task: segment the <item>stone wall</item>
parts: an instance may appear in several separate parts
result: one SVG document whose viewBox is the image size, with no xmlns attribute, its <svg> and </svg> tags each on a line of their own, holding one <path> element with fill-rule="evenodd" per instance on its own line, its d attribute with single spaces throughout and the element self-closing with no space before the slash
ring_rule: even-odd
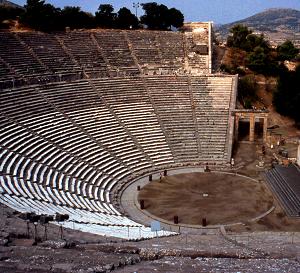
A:
<svg viewBox="0 0 300 273">
<path fill-rule="evenodd" d="M 196 54 L 203 55 L 207 56 L 207 61 L 208 73 L 211 73 L 212 61 L 212 22 L 188 22 L 190 23 L 185 23 L 182 29 L 185 33 L 188 36 L 192 36 L 193 46 L 195 50 Z"/>
</svg>

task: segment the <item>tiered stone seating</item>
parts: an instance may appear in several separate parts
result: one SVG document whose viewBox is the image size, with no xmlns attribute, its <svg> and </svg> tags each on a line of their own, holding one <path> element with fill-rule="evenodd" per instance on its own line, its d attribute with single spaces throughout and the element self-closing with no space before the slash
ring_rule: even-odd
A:
<svg viewBox="0 0 300 273">
<path fill-rule="evenodd" d="M 233 80 L 232 77 L 204 76 L 191 77 L 191 90 L 193 94 L 193 105 L 198 125 L 199 136 L 201 145 L 200 149 L 201 151 L 201 158 L 204 160 L 213 161 L 226 160 L 227 153 L 228 129 L 228 119 Z"/>
<path fill-rule="evenodd" d="M 122 216 L 119 214 L 112 214 L 111 212 L 107 212 L 104 206 L 102 206 L 102 211 L 95 207 L 93 208 L 83 209 L 76 206 L 86 206 L 87 204 L 86 200 L 75 194 L 70 195 L 73 203 L 70 205 L 66 202 L 67 198 L 67 194 L 63 191 L 48 191 L 43 185 L 9 175 L 3 175 L 0 179 L 0 186 L 5 194 L 6 199 L 12 199 L 15 201 L 21 200 L 27 212 L 29 207 L 31 211 L 47 213 L 51 214 L 60 213 L 63 211 L 68 214 L 73 210 L 72 220 L 76 222 L 88 223 L 89 222 L 101 225 L 122 226 L 142 226 L 135 223 L 127 218 Z M 52 202 L 55 200 L 61 200 L 61 203 Z M 48 197 L 41 198 L 42 193 Z M 58 195 L 54 198 L 53 192 Z"/>
<path fill-rule="evenodd" d="M 54 146 L 52 143 L 47 143 L 44 139 L 34 136 L 21 127 L 14 125 L 15 131 L 10 130 L 10 134 L 1 134 L 1 143 L 2 149 L 6 150 L 4 158 L 1 165 L 1 170 L 6 173 L 11 173 L 20 177 L 31 180 L 38 180 L 43 181 L 45 185 L 62 190 L 63 189 L 87 197 L 104 202 L 110 202 L 109 196 L 106 195 L 107 188 L 113 178 L 113 172 L 106 169 L 102 161 L 102 166 L 96 167 L 80 159 L 75 158 L 75 156 Z"/>
<path fill-rule="evenodd" d="M 119 72 L 118 74 L 123 73 L 127 75 L 135 75 L 139 74 L 139 70 L 135 63 L 132 55 L 127 41 L 125 37 L 126 32 L 119 31 L 113 30 L 105 31 L 96 32 L 93 34 L 101 47 L 103 51 L 102 51 L 105 56 L 109 62 L 109 63 L 115 70 Z"/>
<path fill-rule="evenodd" d="M 127 235 L 127 228 L 132 228 L 136 231 L 131 236 L 139 237 L 142 226 L 122 216 L 114 208 L 110 202 L 109 194 L 113 184 L 130 174 L 127 170 L 118 168 L 119 160 L 115 160 L 116 164 L 112 165 L 113 158 L 105 151 L 96 151 L 97 161 L 93 162 L 94 153 L 90 152 L 88 138 L 83 143 L 84 154 L 78 150 L 81 143 L 76 141 L 76 133 L 72 134 L 73 138 L 66 136 L 67 140 L 59 142 L 55 137 L 55 126 L 51 128 L 52 123 L 69 123 L 67 119 L 63 120 L 57 115 L 55 121 L 49 120 L 50 112 L 49 106 L 43 105 L 46 115 L 44 116 L 35 109 L 28 111 L 31 107 L 25 102 L 30 102 L 34 105 L 42 104 L 37 97 L 33 96 L 28 89 L 17 89 L 0 95 L 6 97 L 7 107 L 2 108 L 6 114 L 1 116 L 1 124 L 5 125 L 5 130 L 1 130 L 0 138 L 1 156 L 0 164 L 2 201 L 19 210 L 24 211 L 32 210 L 38 213 L 54 213 L 63 211 L 71 215 L 71 220 L 80 223 L 82 229 L 92 229 L 96 232 L 101 233 L 106 229 L 107 234 L 114 236 L 120 236 L 119 232 Z M 28 99 L 23 101 L 24 106 L 21 112 L 11 113 L 10 108 L 10 101 L 18 104 L 18 97 L 23 91 Z M 51 130 L 54 137 L 50 140 L 43 132 Z M 143 232 L 143 236 L 152 236 L 151 230 L 147 229 Z M 58 132 L 67 134 L 66 126 Z M 70 149 L 68 143 L 75 145 L 75 150 Z M 35 120 L 35 116 L 39 116 L 39 120 Z M 104 159 L 109 156 L 109 161 Z M 47 126 L 47 120 L 51 125 Z M 92 150 L 98 149 L 95 146 Z"/>
<path fill-rule="evenodd" d="M 159 48 L 161 53 L 163 65 L 168 67 L 173 70 L 176 69 L 183 68 L 184 64 L 184 48 L 183 41 L 184 43 L 183 36 L 184 34 L 172 32 L 157 32 L 157 39 Z"/>
<path fill-rule="evenodd" d="M 14 84 L 16 77 L 15 73 L 2 61 L 0 56 L 0 90 L 8 88 L 11 88 L 15 85 Z"/>
<path fill-rule="evenodd" d="M 55 214 L 56 213 L 66 213 L 71 215 L 71 223 L 76 222 L 77 227 L 86 231 L 127 238 L 128 228 L 130 228 L 130 238 L 137 238 L 140 236 L 149 237 L 153 236 L 149 229 L 142 229 L 142 225 L 137 224 L 122 216 L 111 206 L 107 200 L 100 200 L 93 199 L 89 196 L 82 195 L 77 186 L 72 185 L 74 189 L 67 189 L 60 184 L 60 178 L 55 175 L 45 182 L 46 176 L 39 176 L 37 171 L 38 167 L 32 166 L 36 164 L 31 157 L 29 161 L 31 166 L 26 170 L 26 166 L 22 162 L 24 157 L 18 155 L 14 155 L 10 158 L 7 153 L 14 154 L 6 150 L 1 149 L 1 158 L 7 158 L 6 162 L 1 162 L 1 175 L 0 179 L 1 201 L 10 206 L 20 211 L 33 211 L 37 213 Z M 66 226 L 73 227 L 70 223 L 66 223 Z M 141 234 L 138 229 L 145 230 Z M 23 161 L 28 163 L 28 158 Z"/>
<path fill-rule="evenodd" d="M 278 165 L 272 169 L 266 172 L 266 177 L 269 184 L 280 201 L 285 211 L 289 216 L 294 217 L 299 216 L 300 210 L 300 189 L 299 182 L 300 172 L 298 168 L 294 165 L 287 167 Z"/>
<path fill-rule="evenodd" d="M 18 122 L 28 130 L 32 130 L 32 132 L 37 134 L 48 142 L 54 143 L 58 149 L 62 149 L 64 152 L 58 153 L 57 163 L 53 167 L 58 168 L 59 164 L 62 164 L 62 169 L 66 168 L 65 164 L 70 165 L 67 169 L 72 175 L 76 174 L 76 166 L 80 163 L 86 163 L 80 168 L 83 169 L 88 164 L 106 173 L 107 173 L 109 180 L 123 177 L 128 171 L 124 169 L 118 170 L 118 168 L 115 164 L 116 160 L 101 148 L 98 144 L 79 129 L 61 114 L 55 110 L 45 101 L 37 96 L 36 98 L 29 92 L 25 92 L 25 97 L 22 102 L 25 107 L 22 108 L 20 112 L 16 111 L 12 114 L 9 106 L 12 98 L 16 99 L 11 91 L 9 95 L 1 94 L 6 97 L 6 102 L 2 109 L 5 109 L 7 115 L 11 118 Z M 65 155 L 66 152 L 70 153 L 73 158 L 79 157 L 82 160 L 78 162 L 78 159 L 68 160 Z M 40 107 L 45 110 L 44 116 L 35 109 Z M 18 129 L 15 133 L 17 138 L 21 138 Z M 44 144 L 45 153 L 50 149 Z M 34 106 L 25 108 L 31 102 Z M 16 140 L 9 134 L 10 139 L 16 142 Z M 47 160 L 51 160 L 53 158 L 46 158 Z M 19 95 L 21 100 L 23 98 Z M 16 100 L 14 103 L 17 105 Z"/>
<path fill-rule="evenodd" d="M 198 153 L 198 147 L 196 139 L 196 128 L 194 123 L 189 90 L 188 78 L 185 76 L 163 76 L 159 77 L 149 77 L 145 78 L 146 84 L 152 98 L 154 106 L 156 109 L 165 132 L 169 143 L 173 150 L 175 159 L 180 162 L 191 162 L 199 160 Z"/>
<path fill-rule="evenodd" d="M 158 50 L 158 46 L 156 38 L 156 34 L 155 32 L 147 31 L 135 31 L 133 32 L 127 32 L 130 43 L 131 43 L 133 52 L 137 58 L 140 65 L 143 66 L 149 66 L 153 65 L 157 67 L 158 66 L 162 66 L 162 59 L 160 55 Z"/>
<path fill-rule="evenodd" d="M 166 142 L 166 140 L 148 96 L 142 81 L 141 78 L 122 78 L 109 82 L 102 80 L 94 80 L 93 83 L 96 87 L 101 97 L 103 97 L 117 116 L 121 123 L 125 126 L 127 130 L 136 140 L 141 149 L 148 155 L 155 165 L 159 166 L 161 164 L 170 164 L 174 162 L 172 154 Z"/>
<path fill-rule="evenodd" d="M 35 32 L 14 33 L 0 32 L 0 88 L 11 88 L 26 85 L 41 83 L 63 81 L 73 81 L 86 77 L 91 78 L 123 76 L 127 75 L 132 76 L 142 73 L 147 74 L 180 74 L 188 72 L 197 73 L 208 73 L 209 55 L 205 54 L 198 54 L 192 33 L 145 31 L 134 31 L 99 30 L 95 31 L 75 31 L 68 33 L 47 34 Z M 9 83 L 10 78 L 8 72 L 14 75 L 13 82 Z M 203 43 L 208 44 L 207 37 L 203 37 Z"/>
<path fill-rule="evenodd" d="M 227 149 L 230 100 L 233 86 L 233 77 L 201 76 L 169 76 L 187 68 L 187 50 L 184 34 L 180 33 L 148 31 L 101 31 L 75 31 L 68 33 L 47 34 L 35 33 L 0 33 L 0 123 L 0 201 L 18 210 L 52 214 L 57 212 L 70 214 L 71 220 L 64 225 L 71 228 L 74 221 L 81 230 L 127 238 L 130 227 L 130 238 L 149 237 L 154 235 L 150 230 L 121 215 L 112 204 L 111 195 L 116 186 L 122 185 L 136 176 L 178 165 L 212 161 L 222 163 L 228 160 Z M 165 75 L 154 76 L 136 75 L 142 70 Z M 198 63 L 198 69 L 205 67 Z"/>
<path fill-rule="evenodd" d="M 34 200 L 28 199 L 22 196 L 12 195 L 8 194 L 3 186 L 1 182 L 0 189 L 1 194 L 0 197 L 0 202 L 5 204 L 20 212 L 28 212 L 43 213 L 52 215 L 56 213 L 71 215 L 71 220 L 60 224 L 67 228 L 74 228 L 81 231 L 93 233 L 108 236 L 118 237 L 126 239 L 133 239 L 146 238 L 158 236 L 167 236 L 173 234 L 173 233 L 165 231 L 161 231 L 156 234 L 155 232 L 151 232 L 150 228 L 145 227 L 132 221 L 126 217 L 119 215 L 114 216 L 112 215 L 106 215 L 102 213 L 86 211 L 75 208 L 71 208 L 64 206 L 59 206 L 39 200 Z"/>
<path fill-rule="evenodd" d="M 84 81 L 61 85 L 50 85 L 45 88 L 41 89 L 41 91 L 57 108 L 62 111 L 70 117 L 74 123 L 79 126 L 99 145 L 124 162 L 128 168 L 137 171 L 141 169 L 150 167 L 149 163 L 145 161 L 144 156 L 141 151 L 139 151 L 134 143 L 107 108 L 101 100 L 98 94 Z M 112 84 L 114 80 L 110 81 L 104 80 L 110 86 L 110 90 L 115 87 Z M 116 166 L 112 166 L 112 169 L 117 173 L 121 171 Z"/>
<path fill-rule="evenodd" d="M 74 32 L 76 31 L 65 34 L 58 34 L 57 36 L 59 40 L 61 40 L 69 52 L 83 69 L 88 76 L 93 77 L 102 77 L 108 76 L 107 66 L 100 51 L 97 46 L 94 42 L 91 36 L 91 33 L 86 31 L 82 32 Z"/>
<path fill-rule="evenodd" d="M 69 56 L 65 53 L 63 49 L 59 43 L 56 39 L 55 35 L 51 34 L 34 32 L 23 32 L 25 33 L 20 33 L 16 34 L 26 43 L 26 45 L 30 47 L 38 57 L 49 69 L 55 73 L 64 74 L 77 74 L 81 72 L 81 68 L 73 62 Z"/>
<path fill-rule="evenodd" d="M 0 80 L 7 79 L 13 79 L 14 75 L 10 70 L 8 66 L 0 59 Z"/>
<path fill-rule="evenodd" d="M 25 45 L 21 44 L 13 34 L 4 32 L 0 32 L 0 41 L 4 41 L 0 43 L 0 57 L 11 66 L 11 67 L 18 76 L 29 76 L 45 74 L 47 69 L 41 65 L 38 61 L 28 50 Z"/>
</svg>

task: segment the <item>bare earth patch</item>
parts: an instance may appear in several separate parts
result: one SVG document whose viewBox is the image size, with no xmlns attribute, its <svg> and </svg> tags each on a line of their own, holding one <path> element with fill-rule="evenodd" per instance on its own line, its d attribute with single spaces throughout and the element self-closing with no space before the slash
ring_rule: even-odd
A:
<svg viewBox="0 0 300 273">
<path fill-rule="evenodd" d="M 145 203 L 145 209 L 154 215 L 165 220 L 172 221 L 176 214 L 179 218 L 179 222 L 185 224 L 202 225 L 202 218 L 207 218 L 207 225 L 227 224 L 239 222 L 245 222 L 260 215 L 272 207 L 273 201 L 272 195 L 264 185 L 258 182 L 242 177 L 233 175 L 216 173 L 190 173 L 164 177 L 161 182 L 159 180 L 150 183 L 143 188 L 139 194 L 139 200 L 143 199 Z"/>
</svg>

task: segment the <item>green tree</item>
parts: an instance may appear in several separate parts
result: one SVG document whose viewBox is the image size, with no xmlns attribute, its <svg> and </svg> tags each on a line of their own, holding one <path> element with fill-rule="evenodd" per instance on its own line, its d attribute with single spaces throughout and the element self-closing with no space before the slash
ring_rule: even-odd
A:
<svg viewBox="0 0 300 273">
<path fill-rule="evenodd" d="M 168 28 L 166 21 L 167 17 L 168 8 L 164 5 L 160 5 L 155 2 L 148 2 L 150 3 L 146 3 L 142 4 L 142 8 L 144 9 L 145 13 L 141 18 L 141 23 L 147 25 L 148 29 L 165 30 Z"/>
<path fill-rule="evenodd" d="M 249 54 L 247 58 L 247 66 L 252 70 L 263 74 L 267 66 L 268 59 L 268 55 L 266 53 L 263 48 L 258 46 L 258 47 L 255 48 L 254 51 Z"/>
<path fill-rule="evenodd" d="M 168 23 L 169 27 L 174 26 L 172 27 L 178 28 L 183 26 L 184 20 L 184 16 L 181 11 L 178 10 L 174 8 L 170 8 L 168 12 Z"/>
<path fill-rule="evenodd" d="M 293 43 L 289 40 L 287 40 L 282 44 L 277 47 L 278 59 L 282 61 L 287 60 L 291 60 L 297 57 L 298 53 L 299 53 L 299 49 L 295 47 Z"/>
<path fill-rule="evenodd" d="M 264 51 L 269 51 L 270 49 L 268 42 L 265 39 L 264 35 L 259 35 L 253 34 L 251 30 L 249 30 L 247 26 L 242 25 L 238 24 L 239 25 L 236 25 L 230 29 L 231 34 L 227 39 L 227 43 L 228 47 L 233 47 L 241 49 L 245 51 L 250 52 L 254 51 L 255 48 L 260 47 L 264 49 Z"/>
<path fill-rule="evenodd" d="M 248 55 L 246 59 L 246 66 L 255 72 L 268 76 L 277 76 L 280 70 L 280 66 L 276 60 L 276 56 L 269 51 L 269 49 L 266 49 L 260 46 L 257 46 L 252 52 L 248 53 Z"/>
<path fill-rule="evenodd" d="M 231 28 L 230 31 L 231 35 L 227 37 L 227 43 L 228 47 L 234 47 L 239 48 L 244 50 L 248 49 L 247 40 L 247 36 L 253 32 L 246 27 L 246 26 L 238 24 Z"/>
<path fill-rule="evenodd" d="M 239 77 L 238 88 L 238 98 L 239 100 L 245 108 L 251 108 L 253 102 L 257 100 L 257 95 L 256 93 L 258 89 L 258 86 L 255 77 L 252 75 L 247 75 L 247 76 L 240 78 Z"/>
<path fill-rule="evenodd" d="M 92 14 L 87 13 L 83 11 L 82 12 L 80 7 L 78 7 L 66 6 L 61 12 L 61 17 L 60 22 L 63 27 L 70 27 L 71 29 L 82 28 L 89 28 L 93 27 L 94 23 L 94 18 Z"/>
<path fill-rule="evenodd" d="M 299 125 L 300 121 L 300 113 L 299 109 L 300 101 L 300 88 L 299 90 L 300 82 L 300 66 L 299 64 L 295 71 L 289 71 L 286 69 L 281 73 L 278 79 L 277 89 L 274 95 L 273 102 L 278 112 L 283 115 L 293 118 Z"/>
<path fill-rule="evenodd" d="M 227 38 L 227 45 L 230 47 L 237 48 L 247 52 L 246 65 L 247 67 L 256 72 L 266 75 L 275 75 L 278 71 L 278 65 L 276 61 L 276 57 L 273 53 L 267 41 L 263 35 L 257 35 L 252 33 L 246 26 L 240 25 L 236 25 L 229 31 L 233 34 Z"/>
<path fill-rule="evenodd" d="M 264 34 L 260 35 L 252 34 L 252 33 L 247 35 L 245 45 L 245 49 L 247 52 L 251 52 L 252 51 L 256 48 L 259 47 L 265 50 L 263 51 L 266 52 L 266 53 L 270 51 L 269 43 L 265 40 Z"/>
<path fill-rule="evenodd" d="M 172 26 L 177 28 L 183 25 L 184 17 L 182 13 L 178 10 L 174 8 L 169 9 L 167 6 L 160 4 L 155 3 L 157 2 L 148 2 L 150 3 L 146 3 L 142 4 L 142 7 L 145 12 L 145 13 L 141 18 L 141 23 L 145 25 L 150 29 L 157 30 L 167 30 L 171 28 Z"/>
<path fill-rule="evenodd" d="M 125 7 L 124 7 L 120 9 L 117 14 L 116 23 L 117 27 L 121 29 L 128 29 L 132 28 L 134 29 L 138 28 L 139 22 L 137 17 L 133 14 L 132 14 L 130 10 Z"/>
<path fill-rule="evenodd" d="M 62 27 L 59 25 L 60 13 L 60 9 L 54 7 L 53 5 L 49 4 L 45 4 L 45 1 L 41 0 L 27 0 L 27 4 L 25 5 L 26 11 L 21 17 L 20 20 L 22 24 L 28 25 L 28 26 L 37 30 L 47 31 L 56 30 Z"/>
<path fill-rule="evenodd" d="M 115 26 L 116 17 L 116 13 L 114 13 L 114 9 L 112 5 L 108 4 L 101 4 L 98 9 L 98 11 L 94 14 L 96 15 L 95 17 L 97 25 L 102 27 L 109 28 L 114 28 Z"/>
</svg>

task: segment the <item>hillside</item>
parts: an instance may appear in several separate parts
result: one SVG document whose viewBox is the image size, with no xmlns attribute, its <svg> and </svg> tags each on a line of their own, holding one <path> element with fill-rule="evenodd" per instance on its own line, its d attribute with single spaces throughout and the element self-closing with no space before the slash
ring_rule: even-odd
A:
<svg viewBox="0 0 300 273">
<path fill-rule="evenodd" d="M 292 40 L 300 47 L 300 11 L 292 9 L 269 9 L 262 12 L 254 15 L 245 19 L 237 21 L 227 24 L 219 26 L 216 26 L 216 31 L 217 35 L 221 40 L 225 40 L 229 32 L 230 28 L 237 24 L 241 24 L 246 25 L 250 28 L 255 32 L 260 33 L 264 33 L 266 37 L 270 40 L 272 44 L 277 44 L 288 39 Z"/>
<path fill-rule="evenodd" d="M 1 5 L 4 6 L 14 8 L 19 8 L 24 9 L 23 7 L 12 2 L 4 0 L 0 0 L 0 7 Z"/>
<path fill-rule="evenodd" d="M 246 67 L 246 52 L 240 49 L 235 48 L 223 47 L 216 47 L 215 51 L 219 56 L 219 64 L 225 65 L 227 67 L 239 67 L 244 69 L 245 73 L 244 77 L 252 78 L 256 83 L 256 93 L 255 91 L 257 97 L 252 99 L 251 104 L 255 109 L 269 109 L 269 126 L 278 125 L 279 127 L 278 132 L 287 139 L 296 139 L 300 136 L 300 131 L 293 119 L 282 115 L 277 112 L 275 107 L 273 103 L 273 97 L 274 93 L 277 88 L 277 78 L 274 76 L 265 76 L 261 74 L 257 74 Z M 237 108 L 244 108 L 241 100 L 237 100 Z M 239 79 L 244 78 L 241 74 Z M 220 69 L 220 65 L 219 67 L 216 69 Z"/>
</svg>

